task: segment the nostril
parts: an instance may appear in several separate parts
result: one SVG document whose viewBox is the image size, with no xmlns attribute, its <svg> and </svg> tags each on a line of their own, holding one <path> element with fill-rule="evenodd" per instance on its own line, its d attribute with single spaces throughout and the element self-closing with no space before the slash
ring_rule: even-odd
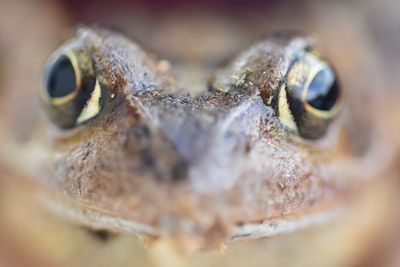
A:
<svg viewBox="0 0 400 267">
<path fill-rule="evenodd" d="M 145 125 L 140 124 L 138 125 L 134 125 L 136 126 L 127 129 L 124 141 L 124 145 L 129 145 L 130 137 L 134 137 L 135 139 L 146 140 L 149 136 L 150 138 L 150 129 Z"/>
<path fill-rule="evenodd" d="M 154 158 L 152 153 L 149 149 L 151 140 L 151 134 L 150 129 L 145 125 L 139 124 L 127 129 L 123 134 L 121 143 L 124 150 L 125 155 L 130 158 L 136 158 L 139 160 L 136 167 L 138 168 L 153 167 L 155 163 Z"/>
<path fill-rule="evenodd" d="M 172 165 L 171 172 L 171 177 L 173 181 L 178 181 L 176 182 L 183 180 L 187 177 L 188 169 L 188 164 L 182 160 L 175 163 L 173 167 Z"/>
<path fill-rule="evenodd" d="M 152 131 L 147 125 L 139 124 L 126 129 L 122 137 L 121 145 L 128 163 L 130 171 L 139 173 L 146 177 L 149 175 L 159 181 L 174 182 L 184 180 L 187 175 L 188 164 L 176 150 L 174 146 L 160 131 L 156 130 Z"/>
</svg>

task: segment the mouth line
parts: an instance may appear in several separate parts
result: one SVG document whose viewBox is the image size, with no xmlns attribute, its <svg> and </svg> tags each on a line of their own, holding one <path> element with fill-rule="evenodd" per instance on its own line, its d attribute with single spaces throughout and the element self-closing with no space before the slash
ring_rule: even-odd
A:
<svg viewBox="0 0 400 267">
<path fill-rule="evenodd" d="M 299 217 L 293 218 L 279 218 L 266 221 L 258 223 L 246 223 L 242 225 L 237 227 L 234 235 L 230 239 L 230 241 L 236 241 L 252 239 L 256 239 L 268 237 L 271 237 L 282 234 L 286 234 L 311 227 L 311 226 L 320 225 L 328 223 L 345 214 L 345 207 L 337 207 L 331 210 L 309 213 Z"/>
<path fill-rule="evenodd" d="M 106 214 L 103 212 L 88 208 L 79 207 L 72 203 L 67 203 L 63 201 L 57 201 L 51 200 L 47 197 L 40 195 L 38 200 L 52 212 L 57 215 L 65 218 L 75 223 L 95 229 L 109 230 L 124 233 L 129 233 L 141 238 L 145 236 L 160 237 L 171 237 L 165 230 L 145 224 Z M 240 225 L 236 225 L 233 229 L 232 234 L 224 240 L 221 240 L 221 243 L 227 243 L 245 240 L 251 240 L 276 236 L 283 234 L 288 234 L 299 230 L 306 229 L 313 226 L 326 224 L 338 218 L 346 213 L 344 207 L 339 206 L 329 210 L 311 212 L 300 216 L 295 216 L 287 215 L 280 218 L 271 219 L 256 223 L 244 223 Z"/>
</svg>

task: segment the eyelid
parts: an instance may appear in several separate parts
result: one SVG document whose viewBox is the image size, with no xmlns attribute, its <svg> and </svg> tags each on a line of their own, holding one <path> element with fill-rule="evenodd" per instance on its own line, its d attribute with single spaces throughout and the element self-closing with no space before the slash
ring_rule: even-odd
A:
<svg viewBox="0 0 400 267">
<path fill-rule="evenodd" d="M 94 117 L 98 114 L 100 113 L 101 107 L 101 97 L 102 97 L 100 85 L 97 79 L 96 80 L 95 87 L 89 99 L 86 103 L 84 107 L 76 120 L 77 124 L 81 124 L 90 119 Z"/>
<path fill-rule="evenodd" d="M 277 112 L 278 118 L 283 125 L 291 131 L 297 134 L 298 134 L 298 128 L 295 121 L 293 114 L 290 109 L 287 97 L 286 86 L 287 85 L 283 84 L 282 85 L 279 90 L 278 103 L 278 108 Z"/>
</svg>

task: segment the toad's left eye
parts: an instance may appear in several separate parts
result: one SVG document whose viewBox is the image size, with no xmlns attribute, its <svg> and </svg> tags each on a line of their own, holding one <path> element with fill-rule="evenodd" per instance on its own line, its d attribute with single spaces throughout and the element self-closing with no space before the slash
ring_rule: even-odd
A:
<svg viewBox="0 0 400 267">
<path fill-rule="evenodd" d="M 80 43 L 76 41 L 72 41 L 63 46 L 51 56 L 46 66 L 44 77 L 44 82 L 41 94 L 42 99 L 47 108 L 47 112 L 50 118 L 55 124 L 61 128 L 71 128 L 81 124 L 93 118 L 99 114 L 102 104 L 101 89 L 95 74 L 91 57 L 82 47 Z"/>
<path fill-rule="evenodd" d="M 313 139 L 321 137 L 326 132 L 326 128 L 338 111 L 340 104 L 340 90 L 336 75 L 330 65 L 316 54 L 312 52 L 305 52 L 305 54 L 295 61 L 288 71 L 286 82 L 280 88 L 277 106 L 278 117 L 283 125 L 290 130 L 297 132 L 303 137 Z"/>
</svg>

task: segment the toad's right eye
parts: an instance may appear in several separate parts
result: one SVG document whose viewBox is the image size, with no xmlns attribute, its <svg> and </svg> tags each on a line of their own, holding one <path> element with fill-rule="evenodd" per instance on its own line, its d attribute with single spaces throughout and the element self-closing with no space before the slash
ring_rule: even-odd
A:
<svg viewBox="0 0 400 267">
<path fill-rule="evenodd" d="M 102 100 L 101 89 L 94 70 L 92 59 L 88 53 L 83 49 L 81 44 L 75 41 L 72 41 L 67 43 L 54 53 L 50 58 L 46 66 L 44 76 L 44 81 L 41 96 L 47 108 L 46 110 L 49 117 L 54 123 L 61 128 L 72 128 L 81 124 L 95 117 L 100 113 L 102 105 Z"/>
</svg>

